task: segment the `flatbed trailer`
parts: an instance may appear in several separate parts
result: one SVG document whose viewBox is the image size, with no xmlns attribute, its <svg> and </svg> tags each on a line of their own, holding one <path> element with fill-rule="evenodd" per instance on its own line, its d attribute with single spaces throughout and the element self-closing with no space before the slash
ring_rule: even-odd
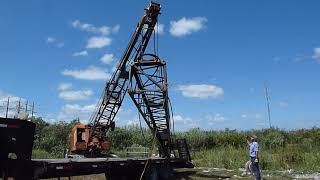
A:
<svg viewBox="0 0 320 180">
<path fill-rule="evenodd" d="M 117 179 L 140 179 L 141 174 L 144 174 L 143 179 L 168 179 L 172 173 L 172 168 L 192 168 L 193 164 L 185 159 L 179 158 L 163 158 L 159 157 L 149 158 L 72 158 L 50 159 L 31 159 L 34 132 L 35 128 L 35 124 L 29 121 L 17 119 L 4 118 L 0 118 L 0 177 L 5 180 L 9 177 L 14 177 L 14 179 L 23 180 L 40 179 L 66 177 L 104 173 L 108 180 Z M 15 158 L 9 158 L 10 154 L 15 154 Z M 184 142 L 178 143 L 183 145 Z"/>
<path fill-rule="evenodd" d="M 143 180 L 169 179 L 173 174 L 173 168 L 192 168 L 193 166 L 190 160 L 190 155 L 184 139 L 177 139 L 177 147 L 179 155 L 171 158 L 163 158 L 159 157 L 147 158 L 81 158 L 47 159 L 31 159 L 34 136 L 35 124 L 29 121 L 10 118 L 0 118 L 0 178 L 5 180 L 9 177 L 19 180 L 46 179 L 49 178 L 70 177 L 75 176 L 95 174 L 104 174 L 108 180 L 128 179 L 132 180 L 139 179 L 143 173 Z"/>
<path fill-rule="evenodd" d="M 187 162 L 181 159 L 173 158 L 168 159 L 156 157 L 154 158 L 76 158 L 54 159 L 47 159 L 17 160 L 9 160 L 6 163 L 6 167 L 7 176 L 16 178 L 17 179 L 42 179 L 53 178 L 68 177 L 95 174 L 104 174 L 108 180 L 119 179 L 140 179 L 141 174 L 143 173 L 143 179 L 168 179 L 173 173 L 173 168 L 192 168 L 193 164 Z"/>
</svg>

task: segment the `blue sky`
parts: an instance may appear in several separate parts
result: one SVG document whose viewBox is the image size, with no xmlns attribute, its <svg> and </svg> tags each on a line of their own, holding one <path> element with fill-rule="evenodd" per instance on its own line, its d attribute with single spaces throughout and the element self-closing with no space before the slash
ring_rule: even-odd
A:
<svg viewBox="0 0 320 180">
<path fill-rule="evenodd" d="M 306 128 L 320 125 L 319 113 L 320 101 L 320 44 L 319 1 L 232 1 L 161 1 L 162 13 L 159 18 L 159 56 L 167 61 L 171 97 L 177 129 L 186 130 L 195 127 L 206 129 L 222 129 L 226 128 L 239 129 L 268 128 L 266 103 L 263 84 L 268 83 L 270 94 L 271 118 L 273 126 L 287 129 Z M 102 92 L 105 83 L 122 54 L 148 1 L 15 1 L 0 1 L 0 53 L 1 70 L 0 75 L 0 107 L 8 96 L 12 96 L 12 108 L 18 99 L 35 101 L 37 114 L 52 122 L 63 120 L 68 121 L 79 116 L 85 123 Z M 118 126 L 138 123 L 138 114 L 130 99 L 126 98 L 117 119 Z M 0 108 L 2 115 L 5 110 Z"/>
</svg>

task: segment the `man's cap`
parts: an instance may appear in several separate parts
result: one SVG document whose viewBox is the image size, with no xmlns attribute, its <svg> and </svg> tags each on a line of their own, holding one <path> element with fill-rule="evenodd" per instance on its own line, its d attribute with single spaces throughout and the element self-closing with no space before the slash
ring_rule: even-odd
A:
<svg viewBox="0 0 320 180">
<path fill-rule="evenodd" d="M 257 136 L 256 135 L 252 135 L 251 138 L 256 140 L 257 138 Z"/>
</svg>

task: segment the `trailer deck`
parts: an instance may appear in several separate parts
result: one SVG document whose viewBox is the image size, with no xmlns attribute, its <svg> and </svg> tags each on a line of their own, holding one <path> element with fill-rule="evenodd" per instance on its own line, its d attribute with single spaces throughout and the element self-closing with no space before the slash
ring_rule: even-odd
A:
<svg viewBox="0 0 320 180">
<path fill-rule="evenodd" d="M 29 161 L 13 160 L 8 160 L 7 164 L 8 172 L 7 170 L 9 176 L 14 176 L 18 174 L 22 175 L 23 179 L 41 179 L 63 177 L 67 177 L 83 175 L 98 174 L 104 173 L 108 179 L 138 179 L 143 171 L 146 170 L 144 175 L 145 179 L 150 179 L 149 176 L 169 176 L 173 168 L 192 168 L 193 164 L 187 162 L 181 159 L 174 158 L 170 159 L 156 157 L 154 158 L 92 158 L 48 159 L 33 159 Z"/>
<path fill-rule="evenodd" d="M 154 158 L 76 158 L 54 159 L 31 159 L 34 132 L 35 128 L 35 124 L 29 121 L 5 118 L 0 118 L 0 169 L 0 176 L 5 180 L 9 177 L 13 177 L 19 180 L 40 179 L 77 176 L 82 175 L 99 174 L 104 173 L 108 180 L 117 179 L 139 179 L 143 171 L 144 179 L 153 179 L 157 176 L 167 180 L 173 168 L 192 168 L 193 164 L 189 161 L 190 155 L 183 145 L 186 144 L 185 140 L 177 139 L 177 144 L 182 146 L 177 146 L 177 149 L 180 149 L 178 157 L 168 158 L 152 157 Z M 9 158 L 9 154 L 16 154 L 14 159 Z"/>
</svg>

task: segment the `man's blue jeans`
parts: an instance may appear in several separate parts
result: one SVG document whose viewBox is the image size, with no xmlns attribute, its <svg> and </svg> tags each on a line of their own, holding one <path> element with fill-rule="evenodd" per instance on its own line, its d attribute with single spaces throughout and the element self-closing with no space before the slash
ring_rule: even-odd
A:
<svg viewBox="0 0 320 180">
<path fill-rule="evenodd" d="M 251 161 L 252 164 L 251 164 L 253 171 L 254 174 L 256 178 L 256 180 L 261 180 L 260 171 L 259 167 L 259 163 L 257 162 L 255 162 L 256 157 L 255 159 L 255 157 L 250 157 Z"/>
</svg>

